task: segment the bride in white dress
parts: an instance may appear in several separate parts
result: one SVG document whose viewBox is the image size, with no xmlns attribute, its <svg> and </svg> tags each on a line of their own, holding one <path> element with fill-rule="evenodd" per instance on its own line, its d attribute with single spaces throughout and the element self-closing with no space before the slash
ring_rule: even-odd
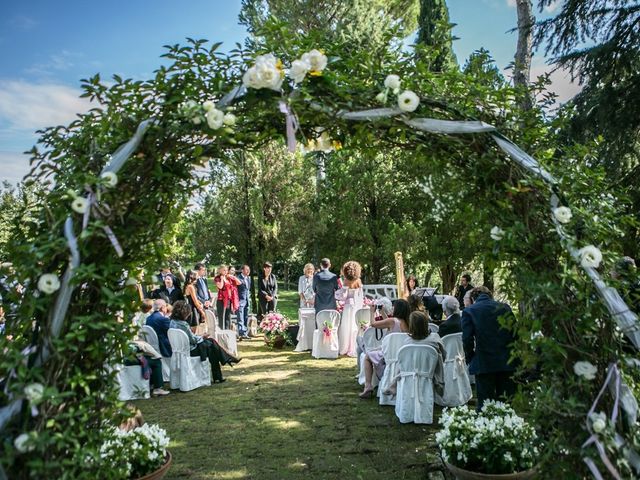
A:
<svg viewBox="0 0 640 480">
<path fill-rule="evenodd" d="M 364 298 L 361 279 L 360 281 L 361 267 L 359 263 L 354 261 L 347 261 L 342 268 L 342 273 L 345 279 L 345 283 L 344 287 L 336 292 L 336 298 L 345 302 L 338 333 L 339 347 L 339 354 L 356 357 L 356 340 L 358 333 L 358 326 L 356 322 L 356 311 L 362 308 Z"/>
</svg>

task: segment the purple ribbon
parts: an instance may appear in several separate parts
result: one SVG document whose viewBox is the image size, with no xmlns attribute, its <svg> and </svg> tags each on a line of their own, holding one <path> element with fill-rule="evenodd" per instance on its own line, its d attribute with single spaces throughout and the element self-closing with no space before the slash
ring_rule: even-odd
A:
<svg viewBox="0 0 640 480">
<path fill-rule="evenodd" d="M 295 134 L 298 129 L 298 124 L 297 120 L 295 116 L 291 111 L 289 107 L 286 102 L 280 100 L 279 104 L 279 108 L 280 112 L 286 116 L 286 126 L 287 144 L 289 152 L 294 153 L 296 150 L 296 139 Z"/>
<path fill-rule="evenodd" d="M 582 446 L 583 449 L 594 443 L 599 454 L 600 458 L 611 474 L 614 479 L 621 480 L 621 476 L 606 454 L 606 450 L 603 444 L 601 443 L 597 434 L 593 432 L 590 422 L 590 417 L 594 412 L 605 390 L 613 380 L 614 381 L 615 393 L 615 397 L 612 411 L 610 419 L 613 424 L 616 421 L 618 414 L 619 399 L 621 382 L 620 374 L 614 362 L 609 368 L 605 381 L 598 395 L 594 401 L 587 415 L 586 424 L 587 429 L 591 435 Z M 593 460 L 586 455 L 583 460 L 596 480 L 602 480 L 603 478 Z"/>
</svg>

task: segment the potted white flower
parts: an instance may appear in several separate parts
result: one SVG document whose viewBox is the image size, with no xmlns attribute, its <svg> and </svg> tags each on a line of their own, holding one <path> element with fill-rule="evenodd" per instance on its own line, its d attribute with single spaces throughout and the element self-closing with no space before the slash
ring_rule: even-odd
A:
<svg viewBox="0 0 640 480">
<path fill-rule="evenodd" d="M 455 477 L 462 480 L 467 479 L 528 479 L 535 478 L 537 474 L 535 467 L 538 456 L 537 437 L 533 428 L 509 406 L 501 402 L 486 401 L 480 413 L 463 406 L 444 410 L 439 422 L 443 428 L 435 435 L 443 459 L 447 467 Z"/>
</svg>

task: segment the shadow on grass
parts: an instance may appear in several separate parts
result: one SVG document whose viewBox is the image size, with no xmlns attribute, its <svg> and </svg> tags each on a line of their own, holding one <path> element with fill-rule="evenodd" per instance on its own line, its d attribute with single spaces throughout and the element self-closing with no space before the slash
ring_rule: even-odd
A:
<svg viewBox="0 0 640 480">
<path fill-rule="evenodd" d="M 257 339 L 239 344 L 242 362 L 233 369 L 224 367 L 227 382 L 185 393 L 173 393 L 165 397 L 136 402 L 143 412 L 147 422 L 159 424 L 168 431 L 174 462 L 167 479 L 381 479 L 417 479 L 426 477 L 427 453 L 434 454 L 433 437 L 438 426 L 400 424 L 395 416 L 393 407 L 382 407 L 374 400 L 360 400 L 357 395 L 362 388 L 355 381 L 355 359 L 313 360 L 309 353 L 300 353 L 289 350 L 271 351 Z"/>
</svg>

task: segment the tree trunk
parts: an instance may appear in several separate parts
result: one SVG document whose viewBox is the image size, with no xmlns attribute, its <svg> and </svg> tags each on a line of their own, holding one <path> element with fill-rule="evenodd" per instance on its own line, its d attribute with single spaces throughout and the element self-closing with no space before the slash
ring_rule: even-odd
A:
<svg viewBox="0 0 640 480">
<path fill-rule="evenodd" d="M 442 290 L 440 293 L 447 295 L 453 291 L 456 286 L 457 273 L 452 265 L 448 264 L 440 267 L 440 272 L 442 284 Z"/>
<path fill-rule="evenodd" d="M 514 73 L 514 85 L 527 89 L 529 85 L 532 56 L 533 34 L 533 29 L 535 18 L 532 13 L 532 4 L 531 0 L 516 0 L 518 23 L 518 37 L 517 48 L 515 56 Z M 533 106 L 533 98 L 526 89 L 520 101 L 520 105 L 523 110 L 530 110 Z"/>
<path fill-rule="evenodd" d="M 488 267 L 486 264 L 483 264 L 483 285 L 488 288 L 491 292 L 494 292 L 494 272 L 493 268 Z"/>
</svg>

